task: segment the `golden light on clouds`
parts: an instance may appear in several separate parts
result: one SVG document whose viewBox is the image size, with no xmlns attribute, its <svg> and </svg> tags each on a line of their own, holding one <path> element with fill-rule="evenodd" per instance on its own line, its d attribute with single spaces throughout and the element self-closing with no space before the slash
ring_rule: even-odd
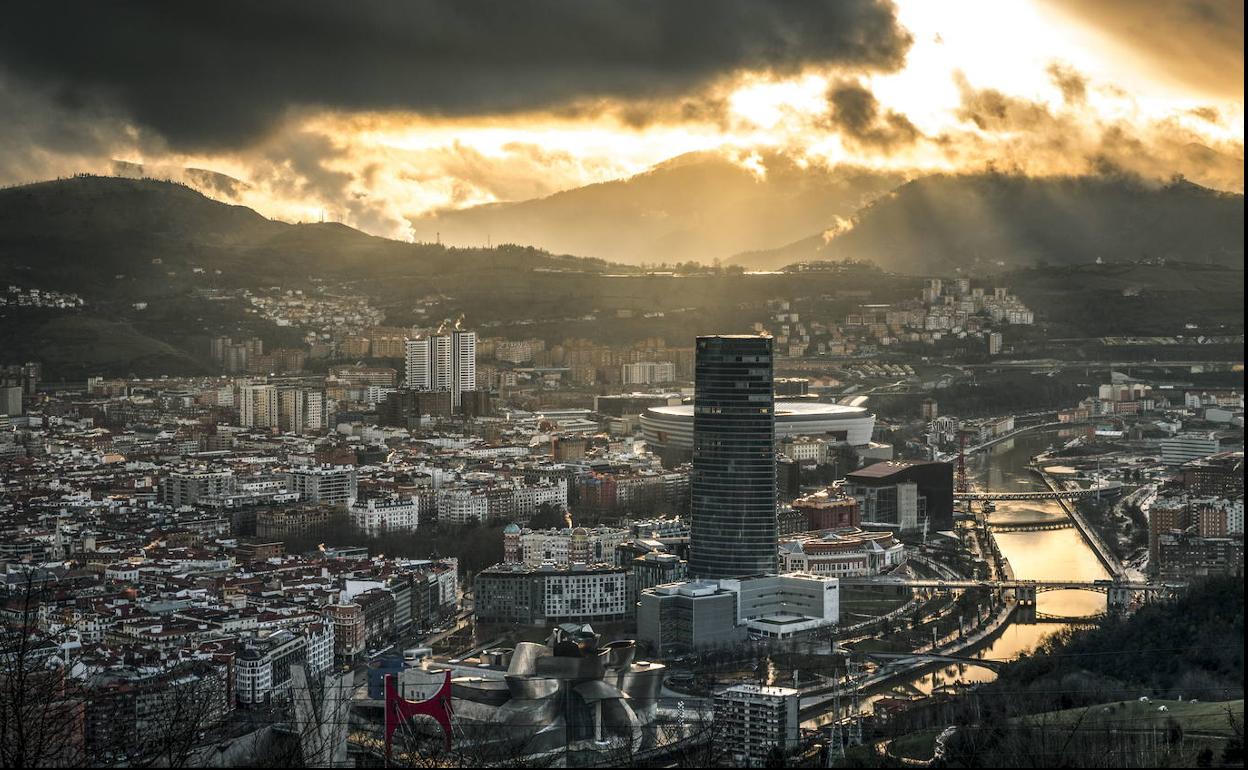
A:
<svg viewBox="0 0 1248 770">
<path fill-rule="evenodd" d="M 900 0 L 896 18 L 912 38 L 900 69 L 844 66 L 724 75 L 688 95 L 575 103 L 567 107 L 450 118 L 399 111 L 296 110 L 261 140 L 226 151 L 186 153 L 122 132 L 109 149 L 111 157 L 143 164 L 149 173 L 176 176 L 182 167 L 205 168 L 242 180 L 244 186 L 208 192 L 281 219 L 304 220 L 326 216 L 381 235 L 409 238 L 414 220 L 440 210 L 546 196 L 559 191 L 631 176 L 685 153 L 717 151 L 760 178 L 766 177 L 765 154 L 779 152 L 798 164 L 849 165 L 910 173 L 1003 168 L 1030 174 L 1076 174 L 1115 168 L 1164 180 L 1178 171 L 1203 184 L 1242 192 L 1243 99 L 1189 89 L 1140 62 L 1140 54 L 1060 0 L 997 0 L 993 2 Z M 57 172 L 92 164 L 77 155 L 47 167 Z M 96 171 L 112 158 L 98 157 Z"/>
</svg>

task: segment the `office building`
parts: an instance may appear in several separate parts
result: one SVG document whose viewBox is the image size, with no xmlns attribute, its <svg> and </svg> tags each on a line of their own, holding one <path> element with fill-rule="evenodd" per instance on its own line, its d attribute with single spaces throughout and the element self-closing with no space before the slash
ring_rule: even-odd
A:
<svg viewBox="0 0 1248 770">
<path fill-rule="evenodd" d="M 858 501 L 861 521 L 876 524 L 892 525 L 901 530 L 917 530 L 925 528 L 932 532 L 953 528 L 953 467 L 951 463 L 930 461 L 889 461 L 874 464 L 847 474 L 844 492 Z"/>
<path fill-rule="evenodd" d="M 1219 440 L 1211 433 L 1185 433 L 1161 440 L 1161 458 L 1163 463 L 1169 465 L 1178 465 L 1210 456 L 1219 452 Z"/>
<path fill-rule="evenodd" d="M 423 421 L 434 421 L 451 416 L 451 395 L 449 391 L 422 391 L 407 389 L 400 389 L 386 394 L 384 400 L 378 403 L 378 420 L 381 425 L 411 429 L 419 428 Z"/>
<path fill-rule="evenodd" d="M 657 586 L 640 591 L 637 613 L 639 638 L 650 643 L 660 653 L 704 648 L 743 640 L 747 638 L 781 640 L 803 636 L 819 629 L 834 626 L 839 622 L 839 580 L 835 577 L 802 573 L 785 573 L 739 579 L 695 580 Z"/>
<path fill-rule="evenodd" d="M 737 594 L 737 623 L 743 623 L 753 637 L 780 640 L 801 636 L 817 629 L 836 625 L 839 621 L 839 579 L 835 577 L 802 573 L 786 573 L 739 579 L 722 579 L 719 586 Z"/>
<path fill-rule="evenodd" d="M 742 684 L 717 693 L 714 698 L 717 739 L 737 767 L 772 767 L 777 755 L 786 756 L 797 750 L 799 739 L 799 695 L 796 689 L 784 687 Z"/>
<path fill-rule="evenodd" d="M 777 505 L 773 376 L 773 340 L 767 336 L 710 336 L 696 339 L 693 465 L 691 476 L 692 519 L 690 573 L 699 578 L 741 577 L 775 572 L 777 563 Z"/>
<path fill-rule="evenodd" d="M 703 648 L 725 646 L 743 642 L 748 638 L 748 629 L 737 624 L 737 598 L 735 593 L 722 587 L 714 580 L 680 582 L 641 590 L 637 612 L 638 638 L 648 643 L 658 655 L 665 656 Z"/>
</svg>

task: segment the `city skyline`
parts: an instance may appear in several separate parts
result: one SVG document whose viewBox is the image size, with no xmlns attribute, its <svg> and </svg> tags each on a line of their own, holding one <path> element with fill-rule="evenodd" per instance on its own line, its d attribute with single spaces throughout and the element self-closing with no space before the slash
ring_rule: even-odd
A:
<svg viewBox="0 0 1248 770">
<path fill-rule="evenodd" d="M 500 5 L 448 0 L 67 1 L 14 7 L 0 27 L 0 767 L 1243 767 L 1245 380 L 1242 1 L 1226 0 L 524 0 Z"/>
</svg>

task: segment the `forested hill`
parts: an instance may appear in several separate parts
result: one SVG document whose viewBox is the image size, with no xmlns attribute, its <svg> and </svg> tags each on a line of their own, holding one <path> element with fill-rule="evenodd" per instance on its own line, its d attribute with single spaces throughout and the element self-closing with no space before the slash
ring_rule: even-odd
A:
<svg viewBox="0 0 1248 770">
<path fill-rule="evenodd" d="M 886 269 L 912 273 L 947 274 L 956 270 L 993 272 L 1040 265 L 1063 265 L 1165 259 L 1218 264 L 1241 268 L 1244 264 L 1244 198 L 1241 194 L 1222 193 L 1182 181 L 1160 186 L 1122 175 L 1040 178 L 1001 174 L 927 176 L 907 183 L 857 212 L 847 223 L 775 249 L 740 253 L 730 261 L 750 267 L 772 269 L 802 261 L 852 259 L 868 260 Z"/>
<path fill-rule="evenodd" d="M 596 270 L 606 267 L 601 260 L 561 257 L 528 247 L 507 246 L 491 249 L 452 249 L 434 244 L 409 243 L 376 237 L 337 223 L 292 224 L 267 219 L 249 208 L 221 203 L 179 184 L 148 179 L 83 176 L 0 190 L 0 279 L 28 284 L 36 274 L 38 287 L 93 293 L 108 291 L 136 295 L 175 283 L 196 268 L 212 274 L 221 270 L 222 281 L 240 286 L 289 281 L 314 274 L 323 278 L 409 276 L 424 272 L 555 267 Z"/>
</svg>

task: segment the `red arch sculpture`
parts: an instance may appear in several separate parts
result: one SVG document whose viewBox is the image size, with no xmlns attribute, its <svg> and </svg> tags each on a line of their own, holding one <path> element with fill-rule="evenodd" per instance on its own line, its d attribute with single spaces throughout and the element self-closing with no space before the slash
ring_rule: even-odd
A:
<svg viewBox="0 0 1248 770">
<path fill-rule="evenodd" d="M 451 673 L 448 669 L 445 673 L 445 680 L 437 692 L 427 700 L 415 702 L 404 699 L 399 695 L 394 674 L 386 674 L 385 679 L 385 753 L 387 765 L 390 761 L 393 734 L 406 720 L 415 715 L 426 715 L 432 717 L 442 728 L 446 748 L 450 749 L 452 738 L 451 716 L 453 715 Z"/>
</svg>

